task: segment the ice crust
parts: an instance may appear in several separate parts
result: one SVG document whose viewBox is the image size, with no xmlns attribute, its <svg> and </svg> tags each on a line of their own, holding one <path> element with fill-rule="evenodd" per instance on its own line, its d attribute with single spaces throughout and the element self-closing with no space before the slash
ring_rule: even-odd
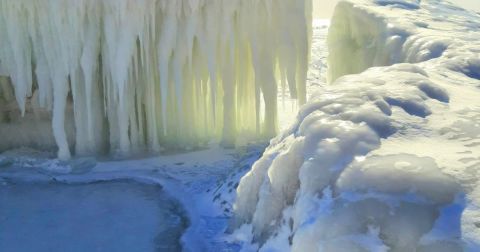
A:
<svg viewBox="0 0 480 252">
<path fill-rule="evenodd" d="M 291 95 L 302 105 L 306 99 L 305 87 L 311 32 L 311 1 L 284 0 L 280 1 L 252 0 L 183 0 L 179 1 L 157 0 L 15 0 L 0 0 L 0 112 L 0 151 L 21 146 L 38 147 L 42 149 L 57 149 L 60 159 L 68 159 L 73 151 L 76 156 L 108 152 L 124 155 L 146 150 L 158 151 L 164 148 L 189 148 L 204 144 L 212 139 L 220 139 L 226 145 L 234 145 L 237 137 L 272 137 L 277 131 L 277 85 L 288 86 Z"/>
<path fill-rule="evenodd" d="M 480 164 L 480 130 L 478 122 L 480 111 L 480 81 L 477 75 L 480 64 L 480 33 L 473 27 L 480 27 L 480 16 L 442 1 L 396 1 L 352 0 L 339 2 L 332 20 L 328 37 L 328 73 L 331 84 L 321 88 L 300 110 L 292 126 L 273 139 L 262 157 L 242 179 L 237 190 L 237 199 L 234 206 L 236 217 L 232 226 L 239 227 L 234 235 L 252 238 L 244 244 L 247 248 L 253 244 L 262 251 L 477 251 L 480 247 L 478 184 Z"/>
</svg>

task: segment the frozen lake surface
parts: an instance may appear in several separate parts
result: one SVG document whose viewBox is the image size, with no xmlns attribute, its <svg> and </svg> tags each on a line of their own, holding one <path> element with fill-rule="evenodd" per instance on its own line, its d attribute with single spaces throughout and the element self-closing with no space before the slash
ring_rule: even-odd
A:
<svg viewBox="0 0 480 252">
<path fill-rule="evenodd" d="M 41 183 L 34 184 L 20 183 L 6 183 L 0 186 L 0 251 L 177 251 L 181 251 L 180 238 L 188 224 L 176 202 L 167 196 L 163 191 L 160 186 L 143 184 L 131 181 L 123 180 L 83 184 Z"/>
</svg>

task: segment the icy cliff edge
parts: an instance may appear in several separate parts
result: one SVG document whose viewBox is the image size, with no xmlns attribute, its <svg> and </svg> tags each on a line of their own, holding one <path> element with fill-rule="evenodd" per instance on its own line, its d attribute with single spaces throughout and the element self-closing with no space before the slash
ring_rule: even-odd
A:
<svg viewBox="0 0 480 252">
<path fill-rule="evenodd" d="M 303 106 L 291 127 L 273 140 L 263 156 L 242 179 L 237 190 L 235 227 L 239 227 L 232 237 L 252 237 L 246 244 L 257 246 L 264 251 L 476 251 L 480 246 L 478 184 L 480 164 L 480 99 L 480 32 L 480 15 L 466 11 L 443 1 L 388 0 L 356 1 L 341 1 L 336 9 L 329 33 L 329 78 L 333 85 L 324 87 Z"/>
</svg>

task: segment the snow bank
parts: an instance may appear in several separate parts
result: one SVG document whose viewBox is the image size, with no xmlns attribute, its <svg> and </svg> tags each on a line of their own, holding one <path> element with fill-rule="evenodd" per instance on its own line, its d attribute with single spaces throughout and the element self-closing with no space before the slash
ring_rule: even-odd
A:
<svg viewBox="0 0 480 252">
<path fill-rule="evenodd" d="M 472 30 L 478 29 L 477 22 L 469 22 L 471 18 L 478 19 L 478 15 L 466 12 L 458 7 L 447 4 L 440 0 L 433 1 L 429 4 L 420 5 L 418 0 L 407 1 L 403 0 L 381 1 L 373 1 L 373 4 L 378 5 L 375 9 L 369 8 L 370 3 L 363 1 L 352 2 L 346 1 L 340 2 L 336 8 L 329 31 L 328 41 L 329 53 L 328 62 L 329 66 L 328 77 L 330 83 L 344 75 L 359 73 L 373 66 L 386 66 L 401 62 L 416 63 L 442 57 L 443 53 L 448 58 L 461 55 L 463 59 L 469 58 L 479 52 L 470 43 L 475 36 Z M 451 30 L 466 33 L 461 35 L 463 39 L 457 39 L 444 33 Z M 380 9 L 389 10 L 399 10 L 402 15 L 386 15 Z M 456 15 L 455 20 L 447 19 L 450 15 Z"/>
<path fill-rule="evenodd" d="M 474 250 L 480 247 L 480 237 L 474 223 L 478 223 L 478 204 L 473 191 L 478 181 L 477 171 L 480 167 L 480 129 L 476 120 L 480 112 L 480 82 L 477 76 L 479 52 L 479 32 L 466 32 L 473 26 L 480 27 L 480 16 L 465 11 L 442 1 L 352 1 L 339 2 L 329 31 L 329 77 L 333 84 L 321 89 L 301 108 L 294 124 L 273 140 L 263 156 L 242 179 L 237 191 L 235 227 L 242 227 L 235 232 L 235 236 L 252 237 L 246 244 L 256 243 L 264 251 L 449 251 Z M 251 236 L 238 232 L 252 232 Z M 450 19 L 441 18 L 448 14 Z"/>
<path fill-rule="evenodd" d="M 271 136 L 275 133 L 277 117 L 277 83 L 290 87 L 290 94 L 302 104 L 306 101 L 305 85 L 311 28 L 311 1 L 284 0 L 280 1 L 249 0 L 187 1 L 147 0 L 136 1 L 58 0 L 20 1 L 0 0 L 0 97 L 0 137 L 7 140 L 0 143 L 0 150 L 26 145 L 35 147 L 50 148 L 57 145 L 59 158 L 69 159 L 72 147 L 80 155 L 109 151 L 123 155 L 145 149 L 158 151 L 163 147 L 191 147 L 202 144 L 215 137 L 221 139 L 225 145 L 235 144 L 236 136 Z"/>
</svg>

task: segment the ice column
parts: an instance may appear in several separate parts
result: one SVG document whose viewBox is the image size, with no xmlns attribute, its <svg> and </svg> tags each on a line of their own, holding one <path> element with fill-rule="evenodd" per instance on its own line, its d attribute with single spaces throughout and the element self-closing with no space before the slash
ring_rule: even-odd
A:
<svg viewBox="0 0 480 252">
<path fill-rule="evenodd" d="M 7 107 L 6 97 L 15 96 L 17 113 L 29 113 L 29 106 L 50 110 L 53 134 L 60 158 L 68 160 L 73 150 L 77 156 L 107 151 L 124 155 L 146 150 L 158 151 L 164 148 L 187 148 L 201 145 L 213 139 L 220 139 L 225 145 L 234 146 L 238 136 L 260 138 L 273 136 L 276 129 L 277 83 L 287 83 L 293 97 L 298 99 L 300 104 L 305 102 L 305 86 L 311 28 L 311 0 L 127 0 L 0 0 L 0 74 L 9 87 L 0 90 L 0 106 Z M 73 113 L 74 137 L 69 137 L 65 129 L 66 113 Z M 0 128 L 10 122 L 0 120 Z"/>
</svg>

